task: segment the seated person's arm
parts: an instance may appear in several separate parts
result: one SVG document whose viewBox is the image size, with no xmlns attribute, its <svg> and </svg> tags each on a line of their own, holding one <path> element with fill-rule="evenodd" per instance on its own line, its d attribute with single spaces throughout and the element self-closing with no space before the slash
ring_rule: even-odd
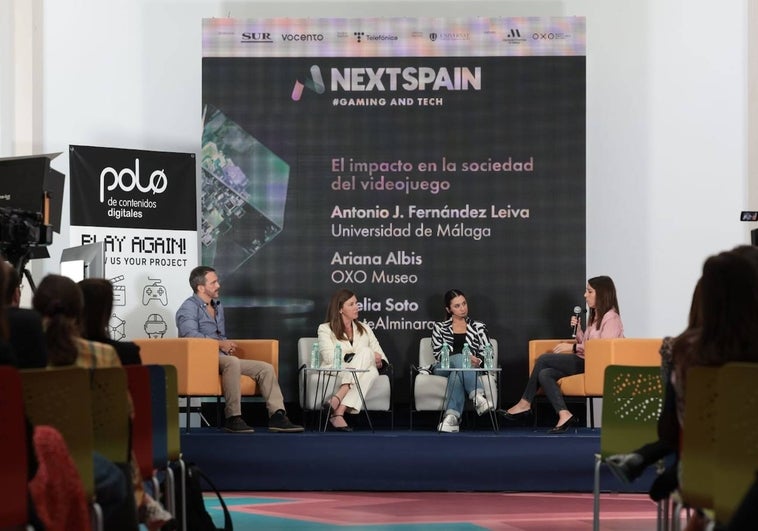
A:
<svg viewBox="0 0 758 531">
<path fill-rule="evenodd" d="M 623 324 L 619 315 L 615 312 L 607 312 L 601 321 L 598 338 L 604 339 L 624 338 L 623 328 Z M 580 353 L 584 353 L 584 332 L 581 336 L 578 329 L 576 339 L 577 339 L 576 352 Z M 594 336 L 594 332 L 589 339 Z"/>
<path fill-rule="evenodd" d="M 198 315 L 198 310 L 190 305 L 185 303 L 178 310 L 176 316 L 176 324 L 179 337 L 196 338 L 206 338 L 218 340 L 219 346 L 219 351 L 225 354 L 232 354 L 237 344 L 224 338 L 218 334 L 209 335 L 203 333 L 200 329 L 200 325 Z"/>
<path fill-rule="evenodd" d="M 389 364 L 388 359 L 382 349 L 378 340 L 375 335 L 373 331 L 369 326 L 364 324 L 366 328 L 369 335 L 369 345 L 375 357 L 375 363 L 378 369 L 381 370 Z"/>
<path fill-rule="evenodd" d="M 334 352 L 335 346 L 334 335 L 328 325 L 321 325 L 318 329 L 318 340 L 320 355 L 321 356 L 322 366 L 332 366 L 334 359 Z"/>
<path fill-rule="evenodd" d="M 553 349 L 554 353 L 584 353 L 584 331 L 582 328 L 581 318 L 577 316 L 572 316 L 570 323 L 573 329 L 575 325 L 575 343 L 562 342 L 556 345 Z"/>
<path fill-rule="evenodd" d="M 603 321 L 601 322 L 600 333 L 600 338 L 604 339 L 623 338 L 624 336 L 623 325 L 620 316 L 615 312 L 604 317 Z"/>
<path fill-rule="evenodd" d="M 191 337 L 204 338 L 208 337 L 200 332 L 199 325 L 199 321 L 197 315 L 197 309 L 185 303 L 178 309 L 176 316 L 176 324 L 179 337 Z"/>
<path fill-rule="evenodd" d="M 434 357 L 435 361 L 439 363 L 442 348 L 444 341 L 443 342 L 442 331 L 443 323 L 439 322 L 435 322 L 433 328 L 431 339 L 431 344 Z M 453 347 L 450 344 L 449 347 Z"/>
</svg>

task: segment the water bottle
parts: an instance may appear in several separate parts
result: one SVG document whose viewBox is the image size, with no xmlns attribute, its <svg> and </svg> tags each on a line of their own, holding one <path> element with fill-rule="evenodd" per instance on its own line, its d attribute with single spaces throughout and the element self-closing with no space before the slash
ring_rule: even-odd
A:
<svg viewBox="0 0 758 531">
<path fill-rule="evenodd" d="M 311 368 L 318 368 L 320 365 L 320 352 L 318 343 L 314 343 L 311 350 L 310 365 Z"/>
<path fill-rule="evenodd" d="M 484 346 L 484 369 L 494 369 L 494 350 L 491 344 L 489 343 Z"/>
<path fill-rule="evenodd" d="M 471 352 L 470 347 L 468 343 L 464 343 L 462 354 L 462 368 L 471 368 Z"/>
<path fill-rule="evenodd" d="M 341 344 L 337 343 L 334 350 L 334 356 L 333 367 L 336 369 L 341 369 L 342 365 L 342 349 Z"/>
<path fill-rule="evenodd" d="M 445 369 L 449 369 L 450 365 L 450 348 L 447 343 L 443 343 L 442 347 L 440 360 L 441 368 Z"/>
</svg>

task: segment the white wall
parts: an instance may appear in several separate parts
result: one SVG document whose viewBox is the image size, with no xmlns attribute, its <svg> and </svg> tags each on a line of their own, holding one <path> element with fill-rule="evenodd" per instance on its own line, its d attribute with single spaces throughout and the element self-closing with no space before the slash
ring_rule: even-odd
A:
<svg viewBox="0 0 758 531">
<path fill-rule="evenodd" d="M 628 336 L 657 336 L 676 333 L 684 327 L 690 295 L 705 256 L 748 240 L 746 229 L 738 220 L 738 211 L 748 208 L 747 131 L 747 0 L 649 0 L 485 1 L 388 2 L 355 0 L 243 2 L 146 0 L 43 0 L 43 150 L 65 152 L 69 143 L 198 152 L 201 130 L 201 19 L 209 17 L 284 17 L 586 15 L 588 34 L 587 87 L 588 275 L 609 274 L 616 280 Z M 33 263 L 35 278 L 58 268 L 56 261 Z M 53 165 L 68 175 L 66 154 Z M 58 238 L 50 253 L 57 257 L 66 238 Z"/>
</svg>

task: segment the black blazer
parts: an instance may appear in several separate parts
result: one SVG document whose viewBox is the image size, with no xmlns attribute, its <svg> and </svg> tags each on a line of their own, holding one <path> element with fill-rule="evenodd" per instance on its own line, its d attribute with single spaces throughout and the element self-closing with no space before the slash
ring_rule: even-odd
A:
<svg viewBox="0 0 758 531">
<path fill-rule="evenodd" d="M 103 342 L 112 346 L 113 346 L 117 353 L 122 365 L 137 365 L 141 364 L 140 348 L 136 343 L 128 341 L 117 341 L 109 339 Z"/>
<path fill-rule="evenodd" d="M 18 359 L 18 365 L 19 369 L 32 368 L 43 368 L 47 366 L 47 354 L 41 316 L 35 310 L 13 307 L 6 307 L 10 336 L 8 341 L 13 348 Z"/>
</svg>

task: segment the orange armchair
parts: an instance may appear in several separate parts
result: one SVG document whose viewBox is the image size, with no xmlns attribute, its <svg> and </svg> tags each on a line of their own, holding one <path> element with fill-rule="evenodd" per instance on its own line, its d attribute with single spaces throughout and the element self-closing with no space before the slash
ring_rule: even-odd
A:
<svg viewBox="0 0 758 531">
<path fill-rule="evenodd" d="M 595 339 L 587 342 L 585 349 L 585 396 L 598 397 L 603 395 L 605 369 L 610 365 L 641 366 L 661 366 L 660 348 L 662 343 L 662 338 L 619 338 L 615 339 Z"/>
<path fill-rule="evenodd" d="M 649 366 L 660 366 L 661 362 L 659 351 L 663 339 L 651 338 L 618 338 L 614 339 L 595 339 L 585 342 L 585 373 L 561 378 L 558 383 L 563 395 L 567 397 L 594 398 L 603 396 L 605 368 L 610 365 Z M 544 353 L 551 352 L 554 346 L 561 342 L 574 343 L 574 339 L 541 339 L 529 341 L 529 374 L 531 375 L 537 358 Z M 590 422 L 594 425 L 592 402 L 590 400 Z"/>
<path fill-rule="evenodd" d="M 189 399 L 193 397 L 216 396 L 219 401 L 223 394 L 218 362 L 218 342 L 212 339 L 200 338 L 142 338 L 133 340 L 140 348 L 140 356 L 144 364 L 174 365 L 177 370 L 177 384 L 179 397 L 188 397 L 187 418 L 187 428 L 189 431 Z M 238 346 L 234 354 L 241 359 L 264 361 L 272 365 L 277 376 L 279 364 L 279 341 L 274 339 L 234 339 Z M 242 375 L 241 380 L 241 396 L 252 396 L 260 394 L 257 384 L 252 378 Z"/>
</svg>

